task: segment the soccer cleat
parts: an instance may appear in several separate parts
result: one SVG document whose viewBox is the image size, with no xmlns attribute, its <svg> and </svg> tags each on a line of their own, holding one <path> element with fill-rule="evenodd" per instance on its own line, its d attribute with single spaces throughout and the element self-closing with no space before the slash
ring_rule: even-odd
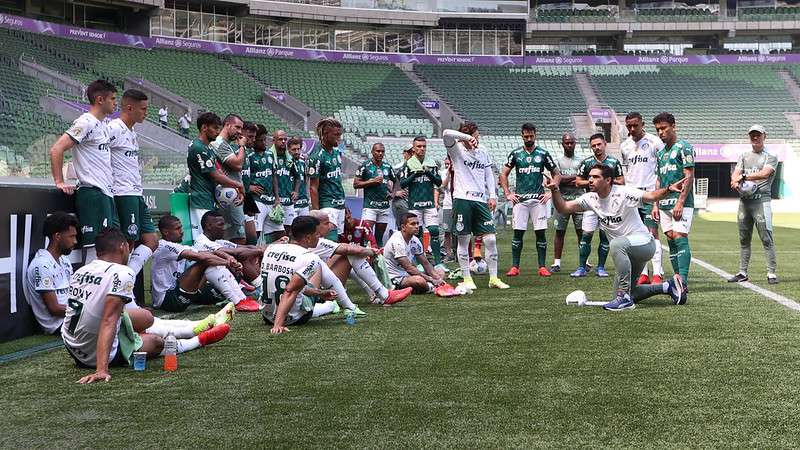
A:
<svg viewBox="0 0 800 450">
<path fill-rule="evenodd" d="M 258 302 L 254 299 L 250 297 L 247 297 L 243 300 L 242 300 L 235 305 L 236 312 L 257 312 L 260 310 L 260 306 Z"/>
<path fill-rule="evenodd" d="M 748 281 L 748 276 L 744 273 L 740 272 L 729 278 L 728 277 L 727 282 L 731 283 Z"/>
<path fill-rule="evenodd" d="M 520 272 L 518 268 L 519 267 L 513 266 L 507 271 L 506 276 L 511 277 L 517 276 L 521 273 Z"/>
<path fill-rule="evenodd" d="M 636 283 L 638 285 L 650 284 L 650 279 L 648 275 L 646 274 L 641 274 Z M 652 283 L 655 284 L 655 282 Z M 655 280 L 655 275 L 654 278 Z"/>
<path fill-rule="evenodd" d="M 587 271 L 584 267 L 580 266 L 577 269 L 569 275 L 574 278 L 586 277 L 587 275 Z"/>
<path fill-rule="evenodd" d="M 768 284 L 772 285 L 780 283 L 776 274 L 768 274 L 767 278 Z"/>
<path fill-rule="evenodd" d="M 336 315 L 337 314 L 341 311 L 341 307 L 339 305 L 336 301 L 333 301 L 333 309 L 331 313 L 332 314 Z"/>
<path fill-rule="evenodd" d="M 198 339 L 201 345 L 202 346 L 206 346 L 217 342 L 223 339 L 229 333 L 231 328 L 229 324 L 225 323 L 226 324 L 219 325 L 212 328 L 199 334 Z"/>
<path fill-rule="evenodd" d="M 491 277 L 489 281 L 489 287 L 491 288 L 504 289 L 509 289 L 510 287 L 509 285 L 503 282 L 503 281 L 496 277 Z"/>
<path fill-rule="evenodd" d="M 371 293 L 369 299 L 370 303 L 373 304 L 378 305 L 383 304 L 383 300 L 380 299 L 377 294 L 373 293 Z"/>
<path fill-rule="evenodd" d="M 391 305 L 401 302 L 409 297 L 413 293 L 413 288 L 409 287 L 403 289 L 397 290 L 393 290 L 389 291 L 389 295 L 387 299 L 383 302 L 386 306 Z"/>
<path fill-rule="evenodd" d="M 603 266 L 598 266 L 596 269 L 596 273 L 597 277 L 605 278 L 610 276 Z"/>
<path fill-rule="evenodd" d="M 214 315 L 215 319 L 214 325 L 221 325 L 228 322 L 232 321 L 233 317 L 235 313 L 235 307 L 232 303 L 228 303 L 219 311 Z"/>
<path fill-rule="evenodd" d="M 538 275 L 541 277 L 548 277 L 552 276 L 552 274 L 545 266 L 541 266 L 538 271 Z"/>
<path fill-rule="evenodd" d="M 618 292 L 616 298 L 612 301 L 602 306 L 604 310 L 611 311 L 622 311 L 636 308 L 635 307 L 635 304 L 628 294 L 622 292 Z"/>
<path fill-rule="evenodd" d="M 363 311 L 356 305 L 354 310 L 353 311 L 356 316 L 366 316 L 367 314 L 367 313 Z"/>
<path fill-rule="evenodd" d="M 663 283 L 663 279 L 662 275 L 655 275 L 652 277 L 651 284 L 661 284 Z"/>
<path fill-rule="evenodd" d="M 197 325 L 193 329 L 193 334 L 198 335 L 201 333 L 212 328 L 216 325 L 215 322 L 215 315 L 212 314 L 199 321 Z"/>
<path fill-rule="evenodd" d="M 469 278 L 465 278 L 463 282 L 458 284 L 461 286 L 470 291 L 471 291 L 477 290 L 477 287 L 472 278 L 473 277 L 467 277 Z"/>
<path fill-rule="evenodd" d="M 246 281 L 242 279 L 242 280 L 239 281 L 239 284 L 242 290 L 245 291 L 251 292 L 255 290 L 257 288 Z"/>
<path fill-rule="evenodd" d="M 555 273 L 560 272 L 562 266 L 554 264 L 552 266 L 551 264 L 550 271 L 551 273 Z"/>
<path fill-rule="evenodd" d="M 673 303 L 673 304 L 678 305 L 682 305 L 686 303 L 688 299 L 688 292 L 686 288 L 680 275 L 676 274 L 672 279 L 668 281 L 668 290 Z"/>
</svg>

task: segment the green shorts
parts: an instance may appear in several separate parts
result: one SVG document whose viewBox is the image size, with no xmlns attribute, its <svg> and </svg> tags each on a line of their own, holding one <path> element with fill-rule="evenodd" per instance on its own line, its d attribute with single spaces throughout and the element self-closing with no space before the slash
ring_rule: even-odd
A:
<svg viewBox="0 0 800 450">
<path fill-rule="evenodd" d="M 562 214 L 557 211 L 555 211 L 553 218 L 556 231 L 563 231 L 567 229 L 569 221 L 571 217 L 576 230 L 581 230 L 583 214 L 584 213 Z"/>
<path fill-rule="evenodd" d="M 79 232 L 81 237 L 80 241 L 82 246 L 93 246 L 97 235 L 105 228 L 112 227 L 118 229 L 119 225 L 114 198 L 106 195 L 98 188 L 91 186 L 82 186 L 77 190 L 75 199 L 76 209 L 80 227 Z"/>
<path fill-rule="evenodd" d="M 479 235 L 495 233 L 495 228 L 493 216 L 487 204 L 482 202 L 462 199 L 453 199 L 453 214 L 455 225 L 455 232 L 459 235 L 469 235 L 467 234 Z"/>
<path fill-rule="evenodd" d="M 449 208 L 447 209 L 442 209 L 441 231 L 445 233 L 449 233 L 453 231 L 453 210 Z"/>
<path fill-rule="evenodd" d="M 199 291 L 192 293 L 188 293 L 177 287 L 171 289 L 166 292 L 160 308 L 168 312 L 184 312 L 191 304 L 206 305 L 211 305 L 223 301 L 224 297 L 207 282 Z"/>
<path fill-rule="evenodd" d="M 129 241 L 138 241 L 142 234 L 152 233 L 156 232 L 149 210 L 142 196 L 129 195 L 127 196 L 115 196 L 114 200 L 119 219 L 120 229 Z"/>
<path fill-rule="evenodd" d="M 658 223 L 653 219 L 651 215 L 653 207 L 653 203 L 644 203 L 638 209 L 640 216 L 645 226 L 649 229 L 658 229 Z"/>
</svg>

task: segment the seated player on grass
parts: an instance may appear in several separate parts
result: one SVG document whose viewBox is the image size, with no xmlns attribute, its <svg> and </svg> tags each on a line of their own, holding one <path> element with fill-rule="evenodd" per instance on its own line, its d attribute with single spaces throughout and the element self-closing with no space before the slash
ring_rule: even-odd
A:
<svg viewBox="0 0 800 450">
<path fill-rule="evenodd" d="M 357 219 L 352 216 L 352 212 L 349 208 L 345 208 L 344 233 L 340 237 L 339 242 L 342 243 L 359 245 L 363 247 L 380 248 L 375 236 L 372 231 L 372 227 L 370 223 L 361 219 Z"/>
<path fill-rule="evenodd" d="M 394 286 L 398 289 L 411 288 L 417 294 L 432 293 L 435 288 L 443 283 L 444 271 L 434 268 L 425 256 L 422 245 L 417 235 L 420 226 L 418 216 L 412 213 L 407 213 L 403 218 L 400 229 L 391 236 L 384 247 L 384 256 L 386 260 L 387 270 Z M 415 264 L 421 264 L 424 270 L 422 273 Z"/>
<path fill-rule="evenodd" d="M 684 304 L 687 300 L 687 294 L 681 277 L 677 274 L 669 281 L 657 284 L 637 285 L 636 279 L 655 252 L 656 241 L 641 219 L 638 209 L 643 202 L 652 203 L 665 197 L 672 192 L 680 192 L 685 178 L 667 187 L 650 191 L 640 190 L 632 187 L 614 184 L 615 172 L 612 167 L 602 164 L 595 164 L 589 171 L 589 191 L 576 200 L 566 201 L 561 197 L 556 179 L 545 181 L 545 186 L 553 192 L 553 203 L 558 212 L 567 215 L 590 210 L 597 215 L 600 228 L 610 239 L 610 252 L 616 268 L 616 277 L 614 281 L 615 299 L 602 307 L 608 311 L 618 311 L 635 308 L 636 302 L 658 294 L 669 294 L 674 304 Z"/>
<path fill-rule="evenodd" d="M 147 353 L 148 358 L 160 357 L 163 352 L 163 337 L 145 332 L 152 326 L 154 321 L 151 312 L 141 308 L 125 309 L 126 304 L 135 302 L 133 291 L 135 278 L 133 270 L 123 264 L 128 261 L 130 250 L 125 236 L 117 229 L 106 229 L 97 236 L 95 242 L 97 259 L 77 270 L 70 280 L 68 305 L 61 333 L 66 349 L 79 367 L 96 368 L 95 373 L 81 378 L 79 384 L 110 380 L 109 367 L 124 366 L 130 363 L 133 353 L 139 351 Z M 178 353 L 205 346 L 223 339 L 230 330 L 230 324 L 222 323 L 187 339 L 177 339 Z"/>
<path fill-rule="evenodd" d="M 346 283 L 348 278 L 353 279 L 370 297 L 372 303 L 388 306 L 404 300 L 411 294 L 411 289 L 388 290 L 380 281 L 370 263 L 370 259 L 380 254 L 381 250 L 358 245 L 338 243 L 321 237 L 316 247 L 311 250 L 325 262 L 332 272 L 342 284 Z M 324 211 L 311 211 L 310 215 L 317 219 L 319 236 L 324 236 L 332 231 L 335 226 Z M 325 277 L 328 270 L 323 270 L 323 285 L 327 286 Z M 356 315 L 364 315 L 363 311 L 356 307 Z M 341 299 L 343 293 L 339 293 Z"/>
</svg>

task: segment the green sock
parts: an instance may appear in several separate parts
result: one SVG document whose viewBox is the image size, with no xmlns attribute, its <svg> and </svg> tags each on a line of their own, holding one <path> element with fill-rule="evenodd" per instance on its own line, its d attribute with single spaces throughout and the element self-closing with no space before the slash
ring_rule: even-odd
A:
<svg viewBox="0 0 800 450">
<path fill-rule="evenodd" d="M 609 253 L 610 248 L 608 239 L 606 235 L 603 231 L 600 231 L 600 243 L 598 249 L 598 267 L 604 267 Z"/>
<path fill-rule="evenodd" d="M 543 267 L 545 266 L 547 246 L 546 230 L 535 230 L 536 238 L 536 243 L 538 262 L 538 267 Z"/>
<path fill-rule="evenodd" d="M 514 230 L 512 239 L 511 243 L 512 249 L 512 266 L 519 268 L 521 256 L 523 245 L 523 237 L 525 233 L 525 230 Z"/>
<path fill-rule="evenodd" d="M 434 265 L 439 265 L 441 262 L 441 248 L 439 236 L 440 231 L 438 226 L 432 226 L 428 228 L 430 235 L 430 244 L 432 251 L 434 259 Z"/>
<path fill-rule="evenodd" d="M 338 234 L 337 229 L 334 229 L 330 231 L 325 235 L 325 238 L 335 242 L 338 242 Z"/>
<path fill-rule="evenodd" d="M 677 254 L 678 250 L 674 239 L 668 239 L 669 255 L 670 262 L 673 269 L 673 274 L 679 274 L 679 268 Z"/>
<path fill-rule="evenodd" d="M 591 245 L 593 234 L 591 233 L 583 233 L 579 245 L 579 267 L 586 268 L 586 263 L 591 252 Z"/>
<path fill-rule="evenodd" d="M 679 273 L 683 279 L 684 283 L 688 283 L 688 275 L 691 262 L 691 252 L 688 237 L 678 237 L 674 240 L 677 251 L 677 261 Z"/>
</svg>

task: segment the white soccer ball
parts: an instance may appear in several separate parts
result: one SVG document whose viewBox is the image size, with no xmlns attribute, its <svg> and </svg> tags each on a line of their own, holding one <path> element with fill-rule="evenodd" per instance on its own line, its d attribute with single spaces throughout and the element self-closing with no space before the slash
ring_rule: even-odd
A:
<svg viewBox="0 0 800 450">
<path fill-rule="evenodd" d="M 586 295 L 584 291 L 580 290 L 576 290 L 569 294 L 566 298 L 566 304 L 575 304 L 579 306 L 584 306 L 588 300 Z"/>
<path fill-rule="evenodd" d="M 236 199 L 238 195 L 236 189 L 219 185 L 215 189 L 215 199 L 222 207 L 226 207 L 232 205 Z"/>
<path fill-rule="evenodd" d="M 481 275 L 487 273 L 488 269 L 488 263 L 483 259 L 477 260 L 473 259 L 470 263 L 470 272 Z"/>
<path fill-rule="evenodd" d="M 742 196 L 748 196 L 754 194 L 757 188 L 756 182 L 746 181 L 741 182 L 739 187 L 739 191 Z"/>
</svg>

